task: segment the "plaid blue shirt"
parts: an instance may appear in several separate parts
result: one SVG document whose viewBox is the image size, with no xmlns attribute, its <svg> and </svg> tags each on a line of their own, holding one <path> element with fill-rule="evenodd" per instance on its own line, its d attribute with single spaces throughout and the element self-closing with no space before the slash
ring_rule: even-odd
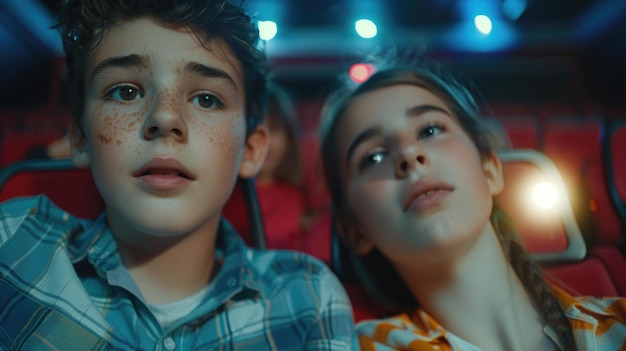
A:
<svg viewBox="0 0 626 351">
<path fill-rule="evenodd" d="M 11 200 L 0 206 L 0 349 L 13 350 L 308 350 L 345 350 L 353 348 L 356 341 L 350 302 L 339 281 L 323 263 L 307 255 L 288 251 L 259 251 L 248 248 L 225 220 L 221 223 L 217 241 L 218 255 L 223 256 L 222 267 L 209 286 L 210 292 L 205 300 L 191 313 L 164 331 L 141 298 L 121 262 L 116 243 L 108 227 L 104 214 L 94 221 L 75 218 L 52 204 L 45 196 Z M 78 266 L 92 269 L 93 273 L 77 274 Z"/>
</svg>

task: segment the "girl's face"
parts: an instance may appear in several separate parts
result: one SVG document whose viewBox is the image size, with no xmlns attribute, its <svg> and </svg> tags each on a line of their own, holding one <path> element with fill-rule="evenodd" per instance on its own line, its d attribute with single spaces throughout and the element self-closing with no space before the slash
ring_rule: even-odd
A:
<svg viewBox="0 0 626 351">
<path fill-rule="evenodd" d="M 269 149 L 260 171 L 258 178 L 274 180 L 274 175 L 286 155 L 289 142 L 288 132 L 285 124 L 278 116 L 268 115 L 266 120 L 266 124 L 270 132 L 270 138 Z"/>
<path fill-rule="evenodd" d="M 397 85 L 378 89 L 356 97 L 346 109 L 338 127 L 340 169 L 348 204 L 355 220 L 349 233 L 344 233 L 359 254 L 365 254 L 376 246 L 394 263 L 429 259 L 440 259 L 465 249 L 486 229 L 492 207 L 492 195 L 499 190 L 501 183 L 500 163 L 495 156 L 482 162 L 477 148 L 450 110 L 440 99 L 425 89 L 411 85 Z"/>
</svg>

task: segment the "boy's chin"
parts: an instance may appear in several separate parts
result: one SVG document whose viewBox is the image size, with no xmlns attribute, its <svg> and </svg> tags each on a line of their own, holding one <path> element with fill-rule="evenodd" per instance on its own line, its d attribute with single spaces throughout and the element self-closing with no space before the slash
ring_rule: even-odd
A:
<svg viewBox="0 0 626 351">
<path fill-rule="evenodd" d="M 142 241 L 146 244 L 155 240 L 163 239 L 165 241 L 169 239 L 178 239 L 183 238 L 193 233 L 205 231 L 212 231 L 213 226 L 209 225 L 209 221 L 189 221 L 182 217 L 172 218 L 167 218 L 167 216 L 156 216 L 158 219 L 149 220 L 145 218 L 138 218 L 131 220 L 125 224 L 121 223 L 117 226 L 112 228 L 115 236 L 131 236 L 127 239 Z"/>
</svg>

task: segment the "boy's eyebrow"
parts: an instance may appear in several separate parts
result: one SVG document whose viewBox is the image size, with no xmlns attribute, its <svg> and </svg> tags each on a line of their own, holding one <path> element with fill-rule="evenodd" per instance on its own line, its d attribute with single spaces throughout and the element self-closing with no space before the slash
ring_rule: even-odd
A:
<svg viewBox="0 0 626 351">
<path fill-rule="evenodd" d="M 375 135 L 381 132 L 381 127 L 375 127 L 367 129 L 358 135 L 349 146 L 347 154 L 347 164 L 349 164 L 353 153 L 358 146 Z M 438 106 L 425 104 L 426 105 L 418 105 L 408 108 L 405 113 L 407 117 L 417 117 L 424 114 L 428 112 L 434 111 L 441 112 L 447 115 L 450 115 L 446 110 Z"/>
<path fill-rule="evenodd" d="M 112 68 L 122 68 L 147 66 L 149 58 L 139 55 L 134 54 L 126 56 L 109 58 L 99 63 L 92 72 L 91 76 L 92 80 L 95 77 Z M 188 62 L 184 68 L 184 72 L 189 73 L 197 73 L 203 76 L 211 78 L 222 78 L 229 82 L 237 91 L 237 85 L 231 76 L 223 70 L 196 62 Z"/>
<path fill-rule="evenodd" d="M 205 77 L 210 78 L 221 78 L 226 80 L 232 85 L 235 90 L 237 90 L 237 86 L 233 78 L 226 72 L 218 68 L 208 66 L 201 63 L 195 62 L 188 62 L 184 68 L 184 72 L 189 73 L 197 73 Z"/>
<path fill-rule="evenodd" d="M 129 56 L 113 57 L 109 58 L 99 63 L 94 69 L 91 74 L 90 78 L 93 79 L 98 76 L 104 74 L 102 73 L 112 68 L 124 68 L 133 67 L 146 66 L 148 62 L 148 58 L 144 56 L 134 54 Z"/>
</svg>

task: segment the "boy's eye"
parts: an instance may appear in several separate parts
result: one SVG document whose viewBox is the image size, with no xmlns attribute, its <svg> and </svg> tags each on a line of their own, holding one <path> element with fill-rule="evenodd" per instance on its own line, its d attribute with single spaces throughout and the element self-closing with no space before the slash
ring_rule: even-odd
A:
<svg viewBox="0 0 626 351">
<path fill-rule="evenodd" d="M 221 106 L 222 104 L 220 100 L 215 96 L 211 94 L 206 93 L 202 93 L 194 96 L 191 101 L 200 107 L 205 108 L 217 108 Z"/>
<path fill-rule="evenodd" d="M 107 91 L 106 96 L 111 99 L 118 101 L 132 101 L 143 97 L 143 94 L 136 88 L 132 86 L 128 85 L 124 85 L 120 86 L 117 86 Z"/>
<path fill-rule="evenodd" d="M 386 155 L 383 151 L 379 150 L 378 151 L 374 151 L 367 154 L 363 157 L 359 163 L 359 169 L 365 169 L 380 163 L 383 162 L 384 159 Z"/>
<path fill-rule="evenodd" d="M 431 137 L 437 135 L 441 133 L 445 130 L 443 126 L 436 124 L 432 124 L 434 125 L 429 125 L 419 131 L 418 135 L 419 139 L 423 139 Z"/>
</svg>

